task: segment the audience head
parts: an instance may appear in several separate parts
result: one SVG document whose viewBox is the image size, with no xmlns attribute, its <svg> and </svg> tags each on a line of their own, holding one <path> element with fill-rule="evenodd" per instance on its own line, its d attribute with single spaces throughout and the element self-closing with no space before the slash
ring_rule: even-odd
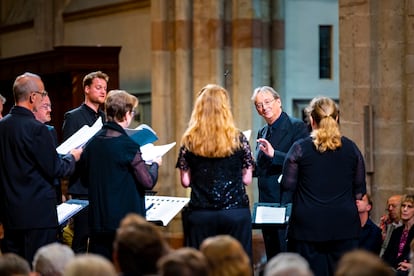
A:
<svg viewBox="0 0 414 276">
<path fill-rule="evenodd" d="M 387 205 L 388 217 L 392 222 L 398 223 L 400 220 L 400 211 L 402 195 L 400 195 L 396 194 L 389 197 L 387 201 Z"/>
<path fill-rule="evenodd" d="M 124 274 L 132 275 L 153 274 L 157 273 L 157 263 L 160 258 L 170 252 L 169 246 L 164 238 L 160 229 L 153 224 L 147 221 L 142 216 L 132 213 L 125 216 L 117 230 L 114 245 L 113 260 L 118 271 Z"/>
<path fill-rule="evenodd" d="M 379 256 L 367 251 L 358 249 L 344 254 L 340 260 L 336 269 L 335 276 L 394 276 L 395 272 L 392 271 L 391 267 L 386 264 Z"/>
<path fill-rule="evenodd" d="M 38 273 L 43 276 L 59 276 L 63 275 L 65 267 L 69 261 L 73 259 L 75 255 L 73 251 L 69 246 L 56 242 L 44 246 L 38 249 L 34 257 L 33 264 L 33 271 Z"/>
<path fill-rule="evenodd" d="M 134 96 L 123 90 L 111 90 L 108 94 L 105 103 L 105 111 L 108 121 L 120 123 L 126 121 L 126 125 L 130 124 L 134 116 L 134 110 L 138 105 L 138 99 Z"/>
<path fill-rule="evenodd" d="M 369 194 L 365 194 L 362 198 L 361 200 L 356 200 L 356 206 L 357 204 L 358 211 L 360 214 L 363 213 L 367 213 L 369 214 L 372 209 L 372 200 Z"/>
<path fill-rule="evenodd" d="M 86 75 L 83 79 L 83 87 L 85 95 L 85 103 L 88 105 L 100 105 L 104 103 L 107 91 L 107 84 L 109 80 L 108 75 L 100 71 L 95 71 L 97 72 L 92 72 Z"/>
<path fill-rule="evenodd" d="M 30 264 L 25 259 L 18 255 L 13 253 L 5 253 L 1 255 L 0 256 L 0 276 L 25 276 L 32 275 L 31 272 Z"/>
<path fill-rule="evenodd" d="M 217 235 L 219 236 L 210 237 L 204 240 L 200 246 L 200 250 L 205 256 L 208 262 L 210 272 L 210 276 L 228 275 L 251 276 L 252 274 L 252 270 L 249 258 L 238 240 L 229 235 Z"/>
<path fill-rule="evenodd" d="M 264 272 L 264 276 L 313 276 L 313 273 L 306 259 L 296 253 L 282 252 L 270 259 L 270 261 L 266 264 Z"/>
<path fill-rule="evenodd" d="M 40 121 L 38 122 L 46 123 L 51 121 L 51 110 L 52 112 L 51 102 L 49 96 L 46 95 L 42 100 L 40 104 L 40 106 L 34 106 L 33 108 L 33 112 L 35 116 L 36 120 Z"/>
<path fill-rule="evenodd" d="M 4 104 L 6 103 L 6 98 L 0 94 L 0 119 L 4 116 L 2 115 L 3 113 Z"/>
<path fill-rule="evenodd" d="M 280 96 L 272 87 L 268 86 L 264 86 L 260 87 L 257 87 L 254 91 L 251 99 L 254 103 L 257 111 L 259 115 L 263 117 L 266 121 L 269 124 L 273 123 L 277 118 L 279 118 L 282 112 L 282 104 Z"/>
<path fill-rule="evenodd" d="M 89 253 L 87 254 L 81 254 L 75 255 L 75 257 L 69 261 L 65 268 L 63 276 L 118 276 L 118 275 L 112 263 L 104 257 L 96 254 Z"/>
<path fill-rule="evenodd" d="M 413 220 L 414 218 L 414 195 L 404 195 L 401 200 L 400 213 L 400 218 L 403 223 L 406 223 Z"/>
<path fill-rule="evenodd" d="M 178 275 L 183 276 L 208 276 L 208 268 L 207 261 L 205 257 L 201 252 L 194 248 L 186 247 L 176 250 L 164 256 L 159 260 L 158 265 L 158 276 L 174 276 Z"/>
</svg>

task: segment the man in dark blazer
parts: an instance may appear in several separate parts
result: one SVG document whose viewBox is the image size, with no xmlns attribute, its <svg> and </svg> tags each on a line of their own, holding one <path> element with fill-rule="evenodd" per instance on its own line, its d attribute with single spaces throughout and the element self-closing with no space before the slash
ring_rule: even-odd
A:
<svg viewBox="0 0 414 276">
<path fill-rule="evenodd" d="M 290 202 L 290 198 L 281 199 L 281 195 L 279 178 L 281 175 L 283 163 L 286 155 L 291 146 L 296 140 L 309 136 L 309 132 L 307 127 L 303 121 L 289 116 L 283 111 L 280 96 L 272 87 L 266 86 L 255 88 L 252 98 L 258 114 L 263 117 L 267 124 L 263 128 L 259 130 L 257 137 L 258 141 L 256 164 L 254 175 L 258 178 L 259 198 L 259 202 L 272 203 Z M 267 259 L 269 260 L 281 251 L 286 251 L 286 230 L 273 226 L 268 226 L 262 225 L 262 231 L 266 252 Z M 264 143 L 266 139 L 270 143 Z"/>
<path fill-rule="evenodd" d="M 4 226 L 4 237 L 2 245 L 2 253 L 12 252 L 24 257 L 30 264 L 37 249 L 44 245 L 57 240 L 58 220 L 56 207 L 57 203 L 56 193 L 53 184 L 55 178 L 68 175 L 73 172 L 76 162 L 80 157 L 82 150 L 77 148 L 61 158 L 56 151 L 52 138 L 47 127 L 42 123 L 36 120 L 32 110 L 40 106 L 43 98 L 47 95 L 41 78 L 37 75 L 30 73 L 25 73 L 16 78 L 13 87 L 15 103 L 9 114 L 0 120 L 0 219 Z"/>
<path fill-rule="evenodd" d="M 101 108 L 106 98 L 107 92 L 107 84 L 109 80 L 108 75 L 100 71 L 96 71 L 86 75 L 83 80 L 83 85 L 85 100 L 81 105 L 65 113 L 62 131 L 63 131 L 63 139 L 66 140 L 85 125 L 91 126 L 95 123 L 97 119 L 101 118 L 103 124 L 105 121 L 105 113 Z M 88 207 L 86 207 L 74 217 L 74 234 L 72 244 L 72 248 L 75 253 L 82 253 L 87 252 L 87 248 L 89 236 L 88 213 Z M 88 188 L 81 183 L 79 176 L 80 170 L 83 168 L 77 168 L 74 174 L 69 180 L 69 186 L 68 191 L 70 198 L 84 200 L 88 200 Z"/>
</svg>

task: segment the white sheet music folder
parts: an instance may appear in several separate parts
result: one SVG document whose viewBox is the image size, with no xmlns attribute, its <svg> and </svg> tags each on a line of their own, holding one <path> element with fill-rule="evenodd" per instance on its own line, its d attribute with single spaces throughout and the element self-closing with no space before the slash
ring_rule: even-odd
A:
<svg viewBox="0 0 414 276">
<path fill-rule="evenodd" d="M 170 221 L 187 205 L 191 198 L 181 197 L 155 196 L 145 196 L 146 216 L 147 221 L 154 222 L 163 226 L 167 226 Z"/>
<path fill-rule="evenodd" d="M 289 218 L 289 214 L 287 214 L 287 206 L 281 206 L 277 203 L 255 203 L 253 213 L 253 224 L 286 224 Z"/>
<path fill-rule="evenodd" d="M 72 199 L 58 205 L 57 208 L 57 212 L 59 225 L 63 224 L 69 219 L 75 215 L 89 204 L 88 200 L 84 200 Z"/>
</svg>

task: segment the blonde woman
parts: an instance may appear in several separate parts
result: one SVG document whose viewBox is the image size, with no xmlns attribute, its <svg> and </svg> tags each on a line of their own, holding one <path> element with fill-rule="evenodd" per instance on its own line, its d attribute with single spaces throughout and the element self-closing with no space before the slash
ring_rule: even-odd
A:
<svg viewBox="0 0 414 276">
<path fill-rule="evenodd" d="M 181 140 L 181 146 L 176 167 L 180 170 L 182 187 L 191 188 L 191 197 L 188 214 L 183 219 L 185 223 L 186 245 L 197 248 L 205 238 L 219 234 L 228 234 L 240 241 L 247 253 L 251 256 L 252 249 L 251 224 L 251 218 L 248 195 L 246 194 L 245 185 L 250 185 L 252 178 L 253 160 L 248 140 L 234 124 L 228 92 L 221 86 L 210 84 L 202 88 L 198 94 L 188 127 Z"/>
<path fill-rule="evenodd" d="M 288 250 L 300 253 L 309 263 L 315 275 L 333 275 L 336 263 L 343 254 L 358 247 L 358 241 L 361 225 L 355 200 L 361 200 L 366 191 L 365 172 L 365 167 L 362 155 L 355 143 L 349 139 L 341 135 L 339 127 L 339 108 L 332 99 L 325 97 L 318 97 L 312 100 L 307 110 L 312 128 L 310 137 L 299 140 L 293 144 L 286 157 L 283 169 L 282 190 L 293 193 L 292 208 L 288 232 Z"/>
</svg>

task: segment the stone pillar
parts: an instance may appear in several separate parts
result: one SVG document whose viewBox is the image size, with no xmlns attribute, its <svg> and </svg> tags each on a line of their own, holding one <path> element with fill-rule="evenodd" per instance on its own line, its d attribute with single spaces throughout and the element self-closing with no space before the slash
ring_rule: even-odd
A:
<svg viewBox="0 0 414 276">
<path fill-rule="evenodd" d="M 174 53 L 174 41 L 172 38 L 174 25 L 171 22 L 175 19 L 171 19 L 174 9 L 174 1 L 164 0 L 155 0 L 151 2 L 152 38 L 152 102 L 151 106 L 152 118 L 152 126 L 159 136 L 159 143 L 162 144 L 175 141 L 174 125 L 175 121 L 175 98 L 174 81 L 173 77 L 175 72 L 173 65 Z M 164 156 L 163 161 L 164 166 L 160 166 L 158 183 L 155 190 L 162 194 L 174 195 L 175 185 L 175 168 L 176 155 L 170 153 Z"/>
<path fill-rule="evenodd" d="M 407 65 L 411 56 L 407 53 L 408 48 L 406 39 L 411 39 L 405 32 L 410 28 L 409 19 L 405 12 L 405 1 L 394 0 L 390 1 L 361 1 L 339 0 L 340 52 L 340 88 L 341 128 L 344 135 L 353 139 L 364 154 L 367 138 L 364 134 L 364 106 L 368 105 L 372 106 L 373 114 L 373 143 L 372 147 L 373 157 L 373 171 L 367 175 L 369 190 L 373 197 L 374 205 L 373 219 L 378 220 L 380 215 L 384 213 L 385 203 L 388 196 L 395 193 L 406 193 L 407 169 L 413 152 L 407 149 L 407 145 L 411 144 L 412 122 L 413 113 L 407 113 L 409 105 L 408 99 L 412 98 L 409 94 L 409 77 L 413 72 Z"/>
</svg>

